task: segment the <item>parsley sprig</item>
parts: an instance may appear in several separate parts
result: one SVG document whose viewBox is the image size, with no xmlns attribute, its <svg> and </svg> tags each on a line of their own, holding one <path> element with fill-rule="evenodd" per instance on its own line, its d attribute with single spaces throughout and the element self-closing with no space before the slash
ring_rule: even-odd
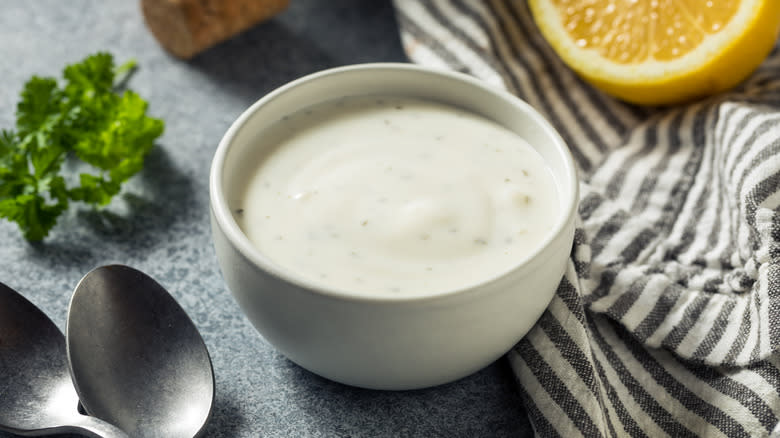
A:
<svg viewBox="0 0 780 438">
<path fill-rule="evenodd" d="M 113 56 L 108 53 L 97 53 L 65 68 L 63 74 L 65 82 L 62 88 L 54 78 L 33 76 L 24 86 L 17 106 L 15 130 L 0 130 L 0 217 L 17 223 L 25 238 L 31 241 L 38 241 L 46 237 L 58 218 L 68 207 L 71 200 L 97 206 L 106 205 L 120 190 L 122 184 L 142 168 L 146 156 L 164 129 L 164 121 L 146 116 L 147 102 L 132 90 L 120 90 L 125 74 L 135 68 L 134 60 L 115 68 Z M 61 167 L 69 155 L 86 164 L 87 171 L 67 180 Z"/>
</svg>

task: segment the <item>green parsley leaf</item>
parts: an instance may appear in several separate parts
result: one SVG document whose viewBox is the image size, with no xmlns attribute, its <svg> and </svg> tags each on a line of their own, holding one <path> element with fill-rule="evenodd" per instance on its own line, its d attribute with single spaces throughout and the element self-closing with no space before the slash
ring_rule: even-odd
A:
<svg viewBox="0 0 780 438">
<path fill-rule="evenodd" d="M 163 121 L 146 115 L 148 103 L 130 89 L 120 93 L 121 84 L 116 79 L 136 67 L 133 60 L 116 68 L 111 53 L 96 53 L 75 64 L 66 66 L 63 73 L 65 84 L 61 88 L 56 79 L 33 76 L 24 86 L 17 106 L 15 130 L 0 130 L 0 217 L 17 223 L 25 238 L 32 241 L 42 240 L 56 223 L 57 219 L 68 207 L 71 201 L 78 201 L 97 206 L 108 204 L 121 189 L 122 184 L 143 168 L 145 158 L 164 129 Z M 78 185 L 68 186 L 61 166 L 68 156 L 76 157 L 89 170 L 78 175 Z"/>
<path fill-rule="evenodd" d="M 34 133 L 44 127 L 47 123 L 52 124 L 51 118 L 59 114 L 61 102 L 63 97 L 61 93 L 57 88 L 57 83 L 55 79 L 51 78 L 41 78 L 34 75 L 25 85 L 21 94 L 21 99 L 17 105 L 17 121 L 16 125 L 19 135 L 23 137 Z"/>
</svg>

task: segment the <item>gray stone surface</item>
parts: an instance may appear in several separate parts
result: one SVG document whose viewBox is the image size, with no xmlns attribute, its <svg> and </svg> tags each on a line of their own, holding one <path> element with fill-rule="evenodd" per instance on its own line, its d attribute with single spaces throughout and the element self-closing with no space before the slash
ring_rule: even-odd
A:
<svg viewBox="0 0 780 438">
<path fill-rule="evenodd" d="M 382 1 L 341 0 L 337 1 L 292 0 L 290 8 L 281 15 L 187 62 L 172 58 L 161 49 L 145 27 L 136 0 L 2 0 L 0 12 L 0 127 L 11 127 L 18 94 L 25 80 L 32 75 L 59 75 L 62 66 L 101 49 L 112 52 L 119 62 L 134 57 L 141 67 L 129 85 L 150 102 L 150 113 L 166 120 L 166 131 L 142 172 L 131 180 L 116 200 L 100 213 L 83 207 L 71 208 L 44 243 L 31 244 L 22 239 L 15 225 L 0 221 L 0 280 L 27 296 L 63 329 L 69 296 L 81 276 L 95 266 L 120 262 L 144 270 L 169 289 L 198 326 L 209 348 L 216 374 L 217 394 L 213 416 L 206 429 L 206 437 L 413 436 L 435 437 L 520 436 L 531 433 L 507 363 L 503 359 L 476 374 L 448 385 L 420 391 L 384 392 L 354 389 L 319 378 L 286 360 L 252 328 L 225 287 L 217 266 L 209 229 L 207 184 L 210 160 L 225 129 L 246 107 L 270 90 L 299 76 L 328 67 L 367 61 L 404 61 L 390 3 Z"/>
</svg>

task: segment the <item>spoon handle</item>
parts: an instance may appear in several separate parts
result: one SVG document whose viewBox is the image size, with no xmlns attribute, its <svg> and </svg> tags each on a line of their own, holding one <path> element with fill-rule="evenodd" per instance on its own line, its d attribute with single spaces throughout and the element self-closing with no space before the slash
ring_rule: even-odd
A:
<svg viewBox="0 0 780 438">
<path fill-rule="evenodd" d="M 69 432 L 75 433 L 93 438 L 130 438 L 129 435 L 117 427 L 109 423 L 94 417 L 84 415 L 80 415 L 78 419 L 68 426 Z"/>
</svg>

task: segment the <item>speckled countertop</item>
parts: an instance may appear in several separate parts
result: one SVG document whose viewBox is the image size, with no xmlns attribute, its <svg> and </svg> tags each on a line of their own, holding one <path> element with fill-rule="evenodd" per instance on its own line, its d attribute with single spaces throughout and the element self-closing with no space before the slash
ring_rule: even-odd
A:
<svg viewBox="0 0 780 438">
<path fill-rule="evenodd" d="M 271 89 L 307 73 L 334 66 L 371 61 L 405 61 L 391 5 L 384 1 L 339 0 L 335 1 L 292 0 L 289 8 L 277 17 L 184 63 L 162 51 L 145 27 L 137 0 L 2 0 L 0 18 L 0 128 L 12 127 L 19 90 L 30 75 L 59 76 L 62 67 L 100 49 L 112 52 L 119 62 L 135 57 L 141 68 L 132 78 L 129 86 L 150 102 L 150 114 L 166 120 L 166 131 L 149 157 L 145 169 L 126 185 L 121 195 L 101 213 L 84 208 L 71 208 L 43 243 L 31 244 L 23 240 L 15 225 L 0 220 L 0 279 L 42 308 L 63 331 L 69 295 L 82 275 L 98 265 L 120 263 L 142 269 L 168 288 L 198 326 L 209 349 L 216 374 L 217 392 L 213 415 L 205 431 L 206 437 L 361 437 L 365 436 L 478 437 L 526 436 L 531 433 L 507 363 L 501 360 L 479 373 L 447 385 L 419 391 L 385 392 L 357 389 L 330 382 L 301 369 L 276 352 L 250 325 L 225 287 L 215 259 L 208 219 L 208 170 L 217 143 L 232 121 L 248 106 Z"/>
</svg>

